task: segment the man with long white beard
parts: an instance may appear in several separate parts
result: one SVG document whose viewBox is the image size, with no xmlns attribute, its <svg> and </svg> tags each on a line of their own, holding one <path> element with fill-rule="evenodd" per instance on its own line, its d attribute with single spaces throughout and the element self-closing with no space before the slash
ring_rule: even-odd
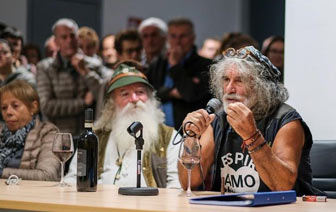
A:
<svg viewBox="0 0 336 212">
<path fill-rule="evenodd" d="M 185 125 L 187 129 L 201 136 L 202 156 L 201 166 L 205 175 L 212 168 L 210 172 L 212 180 L 210 190 L 223 190 L 231 192 L 251 192 L 264 191 L 295 190 L 298 196 L 305 194 L 322 194 L 312 186 L 312 175 L 309 154 L 312 144 L 312 136 L 309 128 L 295 109 L 284 103 L 289 97 L 287 90 L 280 81 L 280 72 L 268 59 L 252 46 L 248 46 L 238 50 L 231 48 L 225 51 L 222 58 L 210 68 L 212 92 L 219 98 L 223 100 L 224 110 L 219 115 L 212 114 L 210 115 L 203 109 L 190 113 L 185 118 L 184 123 L 193 122 Z M 202 169 L 196 168 L 192 172 L 192 187 L 198 187 L 202 182 Z M 178 164 L 181 186 L 186 189 L 187 175 L 181 164 Z"/>
<path fill-rule="evenodd" d="M 141 182 L 142 186 L 175 188 L 180 187 L 178 179 L 177 168 L 178 146 L 172 144 L 173 139 L 177 133 L 174 129 L 163 124 L 164 120 L 164 113 L 159 109 L 160 102 L 156 99 L 154 90 L 143 73 L 136 68 L 128 63 L 121 63 L 116 69 L 109 82 L 106 87 L 105 100 L 105 104 L 100 117 L 94 125 L 94 130 L 99 138 L 99 154 L 98 169 L 99 183 L 110 184 L 114 184 L 120 186 L 136 186 L 137 156 L 137 152 L 135 146 L 135 139 L 127 133 L 127 128 L 135 121 L 141 122 L 143 126 L 143 136 L 144 140 Z M 70 165 L 69 173 L 66 178 L 66 181 L 73 181 L 76 174 L 76 156 Z M 176 139 L 180 139 L 179 134 Z"/>
</svg>

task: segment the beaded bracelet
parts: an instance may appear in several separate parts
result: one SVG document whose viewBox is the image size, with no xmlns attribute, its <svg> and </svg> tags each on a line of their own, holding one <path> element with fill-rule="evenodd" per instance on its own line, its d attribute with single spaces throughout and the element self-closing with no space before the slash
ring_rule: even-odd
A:
<svg viewBox="0 0 336 212">
<path fill-rule="evenodd" d="M 249 150 L 248 153 L 250 154 L 258 151 L 267 143 L 265 139 L 263 142 L 264 143 L 262 143 L 256 147 L 252 150 Z"/>
</svg>

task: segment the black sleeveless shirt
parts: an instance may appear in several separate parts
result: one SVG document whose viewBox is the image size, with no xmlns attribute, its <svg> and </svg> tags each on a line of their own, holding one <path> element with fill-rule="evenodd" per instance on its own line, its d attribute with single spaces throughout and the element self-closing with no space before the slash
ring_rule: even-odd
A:
<svg viewBox="0 0 336 212">
<path fill-rule="evenodd" d="M 226 120 L 226 116 L 225 112 L 220 112 L 216 117 L 212 124 L 215 144 L 215 157 L 212 169 L 213 175 L 212 186 L 212 190 L 216 191 L 220 191 L 221 183 L 221 178 L 224 177 L 224 185 L 227 192 L 246 192 L 269 191 L 271 190 L 264 184 L 256 170 L 252 159 L 247 150 L 243 153 L 241 148 L 242 140 L 240 136 L 230 127 Z M 257 127 L 263 135 L 266 140 L 268 145 L 272 146 L 276 135 L 280 128 L 292 121 L 297 120 L 301 122 L 305 135 L 305 142 L 302 150 L 297 179 L 293 190 L 296 190 L 297 195 L 301 196 L 304 194 L 315 194 L 320 192 L 312 186 L 312 171 L 310 165 L 310 158 L 309 154 L 312 146 L 312 136 L 310 130 L 297 111 L 287 104 L 283 103 L 272 115 L 257 122 Z M 221 170 L 223 171 L 221 177 Z"/>
</svg>

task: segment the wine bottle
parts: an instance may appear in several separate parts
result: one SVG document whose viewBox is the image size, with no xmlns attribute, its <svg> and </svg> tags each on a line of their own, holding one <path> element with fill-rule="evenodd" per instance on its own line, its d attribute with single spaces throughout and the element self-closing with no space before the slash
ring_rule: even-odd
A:
<svg viewBox="0 0 336 212">
<path fill-rule="evenodd" d="M 78 143 L 77 154 L 77 191 L 82 192 L 95 192 L 97 189 L 97 181 L 98 151 L 98 144 L 99 142 L 97 137 L 92 130 L 93 124 L 93 110 L 89 108 L 89 109 L 85 110 L 85 119 L 84 130 L 80 136 Z"/>
</svg>

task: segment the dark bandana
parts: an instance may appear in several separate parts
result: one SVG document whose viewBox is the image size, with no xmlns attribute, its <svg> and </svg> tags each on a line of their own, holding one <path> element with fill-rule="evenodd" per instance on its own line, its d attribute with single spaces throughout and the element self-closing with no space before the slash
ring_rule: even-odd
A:
<svg viewBox="0 0 336 212">
<path fill-rule="evenodd" d="M 265 56 L 258 50 L 252 46 L 248 46 L 244 48 L 248 50 L 259 60 L 259 61 L 261 65 L 262 65 L 269 75 L 268 78 L 273 81 L 276 82 L 278 82 L 280 79 L 281 73 L 278 69 L 278 68 L 273 65 L 269 59 Z"/>
</svg>

